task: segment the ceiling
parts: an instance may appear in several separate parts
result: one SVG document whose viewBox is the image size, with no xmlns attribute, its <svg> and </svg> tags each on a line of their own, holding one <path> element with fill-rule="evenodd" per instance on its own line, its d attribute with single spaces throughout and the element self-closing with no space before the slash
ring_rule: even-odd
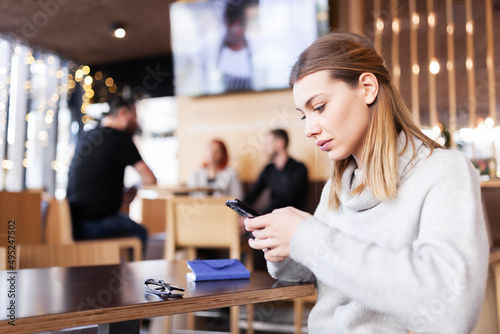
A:
<svg viewBox="0 0 500 334">
<path fill-rule="evenodd" d="M 52 51 L 82 64 L 92 65 L 113 63 L 153 57 L 170 54 L 169 4 L 174 0 L 149 0 L 145 1 L 129 0 L 0 0 L 0 34 L 12 38 L 17 39 L 32 46 Z M 112 36 L 111 26 L 118 23 L 124 25 L 128 34 L 122 39 L 118 39 Z"/>
</svg>

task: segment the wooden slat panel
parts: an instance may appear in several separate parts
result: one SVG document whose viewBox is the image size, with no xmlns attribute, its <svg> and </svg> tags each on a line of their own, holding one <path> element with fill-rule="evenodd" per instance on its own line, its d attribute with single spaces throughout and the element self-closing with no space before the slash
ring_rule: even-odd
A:
<svg viewBox="0 0 500 334">
<path fill-rule="evenodd" d="M 457 129 L 457 116 L 456 93 L 455 59 L 455 53 L 454 34 L 455 26 L 453 16 L 453 0 L 446 0 L 446 10 L 447 32 L 447 71 L 448 75 L 449 95 L 449 130 L 450 134 L 454 134 Z M 455 149 L 456 147 L 456 142 L 453 140 L 451 140 L 451 147 Z"/>
<path fill-rule="evenodd" d="M 469 127 L 473 128 L 476 127 L 477 118 L 476 113 L 476 90 L 475 86 L 474 53 L 474 39 L 473 35 L 474 31 L 474 25 L 472 9 L 472 0 L 465 0 L 466 16 L 466 41 L 467 53 L 466 65 L 467 73 L 468 91 L 469 113 Z"/>
<path fill-rule="evenodd" d="M 414 121 L 419 125 L 420 123 L 420 116 L 419 103 L 420 99 L 419 92 L 419 75 L 420 69 L 418 61 L 418 45 L 417 32 L 420 18 L 416 9 L 416 0 L 410 0 L 409 7 L 410 29 L 410 52 L 411 74 L 411 109 Z"/>
<path fill-rule="evenodd" d="M 428 27 L 428 60 L 429 66 L 435 59 L 435 29 L 437 17 L 434 11 L 434 0 L 427 0 Z M 429 108 L 430 126 L 433 127 L 439 123 L 437 109 L 437 103 L 436 80 L 436 75 L 432 73 L 428 68 L 429 74 Z"/>
<path fill-rule="evenodd" d="M 488 85 L 489 107 L 489 117 L 493 119 L 495 126 L 496 124 L 496 102 L 495 79 L 495 72 L 494 49 L 494 38 L 493 15 L 493 6 L 491 0 L 485 0 L 486 12 L 486 24 L 487 46 L 486 64 L 487 68 L 488 76 Z"/>
<path fill-rule="evenodd" d="M 383 29 L 383 23 L 380 17 L 381 7 L 381 0 L 374 0 L 373 18 L 374 22 L 374 30 L 375 34 L 374 39 L 374 46 L 376 50 L 380 55 L 382 54 L 381 50 L 381 46 Z"/>
<path fill-rule="evenodd" d="M 398 16 L 398 12 L 399 0 L 390 0 L 390 9 L 392 21 L 392 44 L 391 48 L 392 54 L 392 80 L 395 87 L 399 90 L 400 85 L 401 69 L 399 58 L 399 33 L 401 29 L 399 20 Z"/>
</svg>

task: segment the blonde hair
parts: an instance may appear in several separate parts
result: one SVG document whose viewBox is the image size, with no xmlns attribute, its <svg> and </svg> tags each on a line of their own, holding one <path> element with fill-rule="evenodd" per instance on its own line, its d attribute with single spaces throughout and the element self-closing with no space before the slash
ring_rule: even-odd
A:
<svg viewBox="0 0 500 334">
<path fill-rule="evenodd" d="M 362 159 L 364 164 L 362 180 L 354 190 L 352 194 L 358 194 L 368 187 L 374 197 L 380 200 L 385 200 L 396 196 L 399 179 L 398 166 L 398 154 L 396 146 L 397 137 L 401 131 L 406 135 L 406 141 L 403 152 L 410 142 L 414 150 L 413 159 L 416 153 L 413 137 L 419 138 L 432 150 L 441 146 L 422 133 L 412 118 L 409 110 L 397 89 L 392 84 L 390 74 L 384 64 L 383 60 L 368 41 L 357 34 L 333 32 L 320 38 L 300 54 L 299 58 L 292 69 L 290 77 L 290 86 L 293 87 L 294 83 L 307 75 L 320 71 L 326 70 L 330 72 L 331 78 L 345 82 L 353 88 L 357 86 L 361 73 L 371 73 L 378 79 L 379 87 L 377 98 L 370 106 L 369 124 L 365 139 Z M 340 204 L 341 179 L 343 173 L 354 158 L 350 156 L 342 160 L 334 162 L 331 177 L 331 184 L 329 206 L 337 210 Z"/>
</svg>

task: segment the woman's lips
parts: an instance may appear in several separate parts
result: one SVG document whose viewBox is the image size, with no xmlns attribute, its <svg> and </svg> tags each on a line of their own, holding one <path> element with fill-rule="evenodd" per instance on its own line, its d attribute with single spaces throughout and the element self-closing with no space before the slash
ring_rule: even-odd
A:
<svg viewBox="0 0 500 334">
<path fill-rule="evenodd" d="M 329 139 L 331 140 L 321 140 L 316 142 L 316 145 L 319 146 L 322 151 L 324 151 L 328 150 L 329 143 L 333 140 Z"/>
</svg>

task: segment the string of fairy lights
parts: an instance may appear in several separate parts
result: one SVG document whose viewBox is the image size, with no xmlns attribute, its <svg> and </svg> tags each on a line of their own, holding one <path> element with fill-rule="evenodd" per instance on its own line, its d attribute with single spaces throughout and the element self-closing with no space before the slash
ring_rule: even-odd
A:
<svg viewBox="0 0 500 334">
<path fill-rule="evenodd" d="M 73 84 L 80 83 L 84 91 L 82 98 L 82 104 L 81 108 L 82 118 L 82 123 L 86 124 L 94 120 L 87 113 L 88 106 L 92 103 L 107 101 L 108 97 L 118 92 L 118 86 L 113 78 L 104 74 L 100 71 L 95 72 L 92 76 L 90 73 L 90 67 L 86 65 L 80 67 L 74 72 L 74 77 L 70 75 L 69 79 Z M 94 90 L 98 90 L 97 94 Z"/>
<path fill-rule="evenodd" d="M 93 117 L 87 114 L 88 107 L 91 103 L 102 102 L 118 92 L 118 86 L 113 78 L 98 71 L 92 74 L 89 66 L 67 61 L 54 54 L 34 49 L 19 42 L 0 37 L 0 189 L 6 189 L 7 175 L 12 170 L 21 168 L 25 169 L 23 178 L 29 181 L 30 167 L 36 168 L 42 162 L 49 164 L 54 171 L 66 170 L 68 161 L 60 157 L 60 151 L 68 153 L 72 134 L 74 135 L 80 130 L 80 126 L 75 125 L 75 116 L 77 123 L 85 125 L 94 121 Z M 40 151 L 52 145 L 58 154 L 50 161 L 41 161 L 47 158 L 40 155 Z M 68 103 L 73 95 L 73 102 L 81 97 L 81 103 L 72 103 L 72 107 L 80 105 L 80 114 L 72 116 Z M 65 113 L 62 130 L 57 126 L 61 120 L 61 112 Z M 66 142 L 64 150 L 60 148 L 60 142 Z M 12 153 L 22 151 L 22 158 Z M 23 126 L 20 117 L 24 117 L 25 124 Z M 25 141 L 23 146 L 20 141 Z"/>
</svg>

